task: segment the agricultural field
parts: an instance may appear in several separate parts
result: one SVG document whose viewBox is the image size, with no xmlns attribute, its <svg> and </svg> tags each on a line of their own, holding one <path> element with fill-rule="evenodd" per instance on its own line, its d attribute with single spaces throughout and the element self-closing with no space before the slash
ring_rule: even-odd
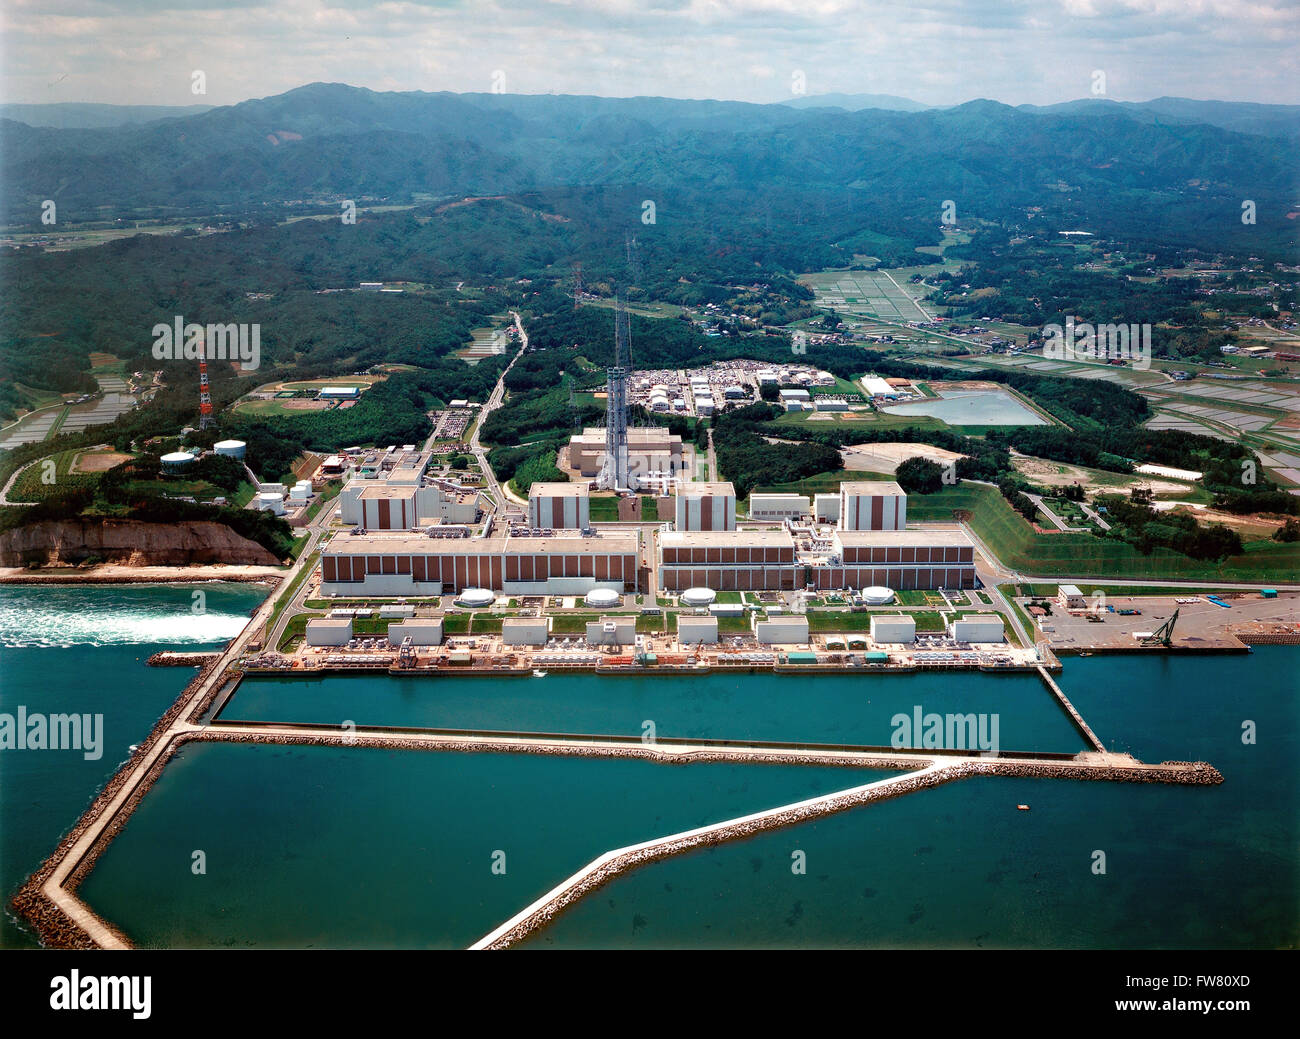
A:
<svg viewBox="0 0 1300 1039">
<path fill-rule="evenodd" d="M 455 351 L 456 355 L 470 364 L 475 364 L 483 358 L 506 352 L 511 350 L 511 341 L 503 331 L 510 322 L 509 316 L 504 314 L 489 316 L 492 324 L 471 330 L 471 346 Z"/>
<path fill-rule="evenodd" d="M 898 283 L 885 271 L 828 270 L 802 276 L 800 281 L 812 288 L 815 294 L 815 304 L 847 316 L 860 317 L 873 316 L 900 322 L 930 320 L 931 316 L 914 298 L 923 295 L 923 288 Z"/>
<path fill-rule="evenodd" d="M 78 450 L 68 450 L 39 459 L 22 469 L 9 492 L 8 500 L 24 503 L 35 503 L 43 501 L 52 495 L 59 495 L 81 487 L 93 488 L 98 485 L 99 475 L 74 471 L 73 464 L 82 452 Z"/>
</svg>

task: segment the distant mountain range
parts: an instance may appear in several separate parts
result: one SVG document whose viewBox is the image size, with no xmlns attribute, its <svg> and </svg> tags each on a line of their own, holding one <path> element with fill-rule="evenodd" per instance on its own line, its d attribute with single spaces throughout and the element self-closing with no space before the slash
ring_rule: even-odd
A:
<svg viewBox="0 0 1300 1039">
<path fill-rule="evenodd" d="M 1285 215 L 1296 202 L 1300 108 L 1166 99 L 1138 104 L 1088 100 L 1041 108 L 1008 106 L 985 100 L 915 111 L 817 106 L 813 97 L 794 105 L 654 98 L 382 92 L 319 82 L 278 95 L 159 120 L 126 122 L 113 128 L 51 128 L 0 118 L 3 220 L 35 222 L 42 199 L 55 199 L 65 220 L 87 219 L 151 208 L 246 207 L 305 199 L 377 197 L 393 199 L 635 187 L 641 198 L 691 197 L 707 213 L 709 200 L 728 198 L 733 206 L 767 207 L 805 222 L 829 207 L 884 214 L 903 213 L 936 225 L 942 200 L 956 199 L 960 214 L 1015 221 L 1035 206 L 1103 228 L 1155 219 L 1240 232 L 1240 200 L 1256 201 L 1262 226 L 1290 228 Z"/>
<path fill-rule="evenodd" d="M 1039 114 L 1058 114 L 1062 113 L 1102 115 L 1120 112 L 1142 121 L 1172 124 L 1204 124 L 1243 133 L 1290 138 L 1300 137 L 1300 106 L 1203 100 L 1169 97 L 1163 97 L 1144 102 L 1121 102 L 1103 98 L 1087 98 L 1045 106 L 1025 105 L 1016 106 L 1017 110 Z M 835 108 L 852 112 L 868 109 L 913 112 L 958 106 L 932 106 L 894 95 L 834 93 L 794 98 L 781 103 L 794 108 Z"/>
<path fill-rule="evenodd" d="M 837 108 L 847 111 L 859 111 L 865 109 L 879 109 L 895 111 L 915 112 L 938 106 L 930 106 L 905 97 L 882 94 L 855 94 L 829 93 L 820 95 L 805 95 L 792 98 L 781 103 L 794 108 Z"/>
<path fill-rule="evenodd" d="M 87 103 L 50 103 L 46 104 L 0 104 L 0 118 L 23 122 L 31 126 L 64 129 L 102 129 L 197 114 L 211 110 L 212 105 L 168 106 L 140 106 Z"/>
</svg>

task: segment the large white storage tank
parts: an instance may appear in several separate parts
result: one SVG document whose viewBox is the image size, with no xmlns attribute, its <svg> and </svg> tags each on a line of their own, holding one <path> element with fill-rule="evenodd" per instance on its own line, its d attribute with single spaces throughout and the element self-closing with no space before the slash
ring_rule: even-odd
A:
<svg viewBox="0 0 1300 1039">
<path fill-rule="evenodd" d="M 491 590 L 482 588 L 465 588 L 454 601 L 457 606 L 469 608 L 485 608 L 491 606 L 495 600 L 495 596 Z"/>
<path fill-rule="evenodd" d="M 258 494 L 254 500 L 254 508 L 265 511 L 269 511 L 278 516 L 283 515 L 285 511 L 283 496 L 276 492 L 263 492 Z"/>
<path fill-rule="evenodd" d="M 1003 617 L 996 614 L 977 614 L 966 616 L 953 621 L 949 626 L 950 636 L 955 640 L 974 643 L 1002 643 L 1005 638 Z"/>
<path fill-rule="evenodd" d="M 894 600 L 894 592 L 886 586 L 873 586 L 862 590 L 861 597 L 866 605 L 886 605 Z"/>
<path fill-rule="evenodd" d="M 186 451 L 177 451 L 162 455 L 160 460 L 163 469 L 173 472 L 179 471 L 187 467 L 195 461 L 196 455 Z"/>
<path fill-rule="evenodd" d="M 605 588 L 597 588 L 586 594 L 585 599 L 585 605 L 592 607 L 605 609 L 617 606 L 621 601 L 621 596 L 616 590 Z"/>
<path fill-rule="evenodd" d="M 214 446 L 214 452 L 220 456 L 230 457 L 239 460 L 243 460 L 246 453 L 246 443 L 239 440 L 230 439 L 217 442 Z"/>
<path fill-rule="evenodd" d="M 870 632 L 872 641 L 878 644 L 911 643 L 915 641 L 916 635 L 915 618 L 907 615 L 886 615 L 884 616 L 873 616 L 870 623 Z"/>
</svg>

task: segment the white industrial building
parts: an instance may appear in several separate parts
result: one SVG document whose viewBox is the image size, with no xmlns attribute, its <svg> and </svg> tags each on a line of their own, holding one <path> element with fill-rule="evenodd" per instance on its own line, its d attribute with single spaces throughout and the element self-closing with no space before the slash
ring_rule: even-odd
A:
<svg viewBox="0 0 1300 1039">
<path fill-rule="evenodd" d="M 434 646 L 441 645 L 444 635 L 443 619 L 439 618 L 428 618 L 426 619 L 407 619 L 390 624 L 388 630 L 388 640 L 393 645 L 400 645 L 407 637 L 411 638 L 413 646 Z"/>
<path fill-rule="evenodd" d="M 321 551 L 321 595 L 368 596 L 372 595 L 415 596 L 461 593 L 468 589 L 490 589 L 510 594 L 584 595 L 596 588 L 609 588 L 621 594 L 636 589 L 638 581 L 638 536 L 634 533 L 582 536 L 576 531 L 562 531 L 542 536 L 440 537 L 436 526 L 428 535 L 393 531 L 338 534 Z"/>
<path fill-rule="evenodd" d="M 305 634 L 307 646 L 346 646 L 352 637 L 352 620 L 348 618 L 312 618 L 307 621 Z"/>
<path fill-rule="evenodd" d="M 860 379 L 860 382 L 869 397 L 882 396 L 893 396 L 898 392 L 883 378 L 872 375 L 867 375 Z"/>
<path fill-rule="evenodd" d="M 588 485 L 584 483 L 537 482 L 531 485 L 529 492 L 529 525 L 533 528 L 556 529 L 584 529 L 590 527 L 590 494 Z"/>
<path fill-rule="evenodd" d="M 907 495 L 900 485 L 892 481 L 853 481 L 842 483 L 839 494 L 840 502 L 839 529 L 854 531 L 904 530 L 906 526 Z"/>
<path fill-rule="evenodd" d="M 700 482 L 681 485 L 676 492 L 675 527 L 677 531 L 732 531 L 736 529 L 736 494 L 734 485 L 728 482 Z"/>
<path fill-rule="evenodd" d="M 713 644 L 718 642 L 718 621 L 716 616 L 693 616 L 679 615 L 677 620 L 678 626 L 678 640 L 681 645 Z"/>
<path fill-rule="evenodd" d="M 802 495 L 778 493 L 751 493 L 749 500 L 750 519 L 764 521 L 780 521 L 786 519 L 797 519 L 808 514 L 811 507 L 809 498 Z"/>
<path fill-rule="evenodd" d="M 636 639 L 635 628 L 635 616 L 619 617 L 607 617 L 586 623 L 586 640 L 589 645 L 598 646 L 616 646 L 633 645 Z"/>
<path fill-rule="evenodd" d="M 1087 599 L 1078 587 L 1072 584 L 1063 584 L 1058 587 L 1058 601 L 1063 609 L 1087 609 Z"/>
<path fill-rule="evenodd" d="M 830 523 L 838 523 L 840 515 L 840 493 L 817 493 L 813 498 L 812 515 L 817 522 Z"/>
<path fill-rule="evenodd" d="M 974 643 L 999 643 L 1005 641 L 1004 622 L 999 614 L 973 614 L 956 619 L 949 624 L 949 636 L 958 641 Z"/>
<path fill-rule="evenodd" d="M 471 524 L 477 521 L 480 495 L 478 489 L 462 487 L 447 480 L 433 480 L 422 486 L 418 472 L 412 482 L 406 470 L 401 470 L 386 478 L 356 477 L 344 486 L 338 497 L 341 518 L 345 523 L 371 530 L 406 530 L 439 523 L 452 524 Z"/>
<path fill-rule="evenodd" d="M 506 618 L 502 624 L 502 635 L 503 643 L 508 646 L 545 646 L 549 638 L 549 618 L 539 617 L 537 618 Z"/>
<path fill-rule="evenodd" d="M 756 614 L 753 627 L 756 639 L 760 644 L 774 645 L 807 644 L 809 640 L 809 624 L 806 616 L 780 616 L 759 620 Z"/>
<path fill-rule="evenodd" d="M 877 644 L 901 644 L 914 642 L 916 637 L 916 620 L 910 615 L 897 614 L 898 615 L 875 615 L 871 618 L 870 631 L 872 641 Z"/>
</svg>

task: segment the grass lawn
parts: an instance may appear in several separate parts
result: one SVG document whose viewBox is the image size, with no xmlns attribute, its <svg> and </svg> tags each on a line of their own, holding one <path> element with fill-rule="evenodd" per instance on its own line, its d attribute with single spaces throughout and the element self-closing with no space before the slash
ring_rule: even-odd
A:
<svg viewBox="0 0 1300 1039">
<path fill-rule="evenodd" d="M 1250 542 L 1242 554 L 1220 562 L 1196 560 L 1162 548 L 1145 557 L 1127 543 L 1086 534 L 1036 534 L 1030 525 L 1006 503 L 996 488 L 964 482 L 929 495 L 909 495 L 908 520 L 915 522 L 953 520 L 955 511 L 969 513 L 970 527 L 1009 568 L 1030 573 L 1124 577 L 1130 579 L 1157 578 L 1237 582 L 1289 582 L 1300 579 L 1300 543 Z"/>
<path fill-rule="evenodd" d="M 1204 594 L 1220 594 L 1242 591 L 1237 589 L 1198 585 L 1188 586 L 1160 586 L 1138 587 L 1080 582 L 1074 582 L 1084 595 L 1100 592 L 1112 596 L 1164 596 L 1187 597 Z M 1017 595 L 1054 598 L 1058 591 L 1058 584 L 1048 583 L 1023 583 L 1025 584 L 1003 586 L 1015 591 Z"/>
<path fill-rule="evenodd" d="M 285 652 L 305 637 L 306 624 L 310 620 L 320 618 L 322 614 L 304 614 L 296 614 L 286 625 L 277 648 L 281 652 Z M 354 619 L 352 626 L 354 636 L 363 637 L 370 637 L 387 634 L 390 619 Z"/>
<path fill-rule="evenodd" d="M 267 623 L 267 632 L 273 630 L 284 608 L 292 599 L 299 588 L 313 570 L 319 557 L 319 551 L 315 551 L 301 568 L 290 584 L 279 591 L 276 603 Z"/>
<path fill-rule="evenodd" d="M 617 522 L 618 516 L 617 497 L 612 495 L 591 495 L 590 500 L 590 521 L 595 522 Z"/>
</svg>

